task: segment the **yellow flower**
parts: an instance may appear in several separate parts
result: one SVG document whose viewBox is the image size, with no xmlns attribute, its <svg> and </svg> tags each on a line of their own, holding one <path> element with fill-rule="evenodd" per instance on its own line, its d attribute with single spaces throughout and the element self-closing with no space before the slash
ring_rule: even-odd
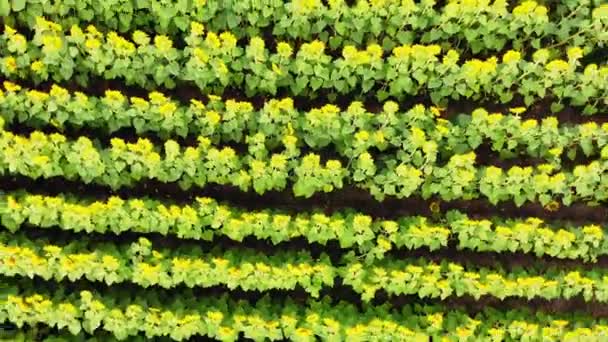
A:
<svg viewBox="0 0 608 342">
<path fill-rule="evenodd" d="M 20 208 L 21 206 L 14 198 L 13 196 L 8 196 L 7 200 L 8 206 L 9 209 L 16 210 Z"/>
<path fill-rule="evenodd" d="M 325 46 L 324 42 L 317 40 L 315 40 L 310 43 L 306 43 L 301 46 L 301 50 L 304 54 L 306 56 L 312 58 L 318 58 L 322 56 L 324 52 Z"/>
<path fill-rule="evenodd" d="M 177 109 L 177 106 L 174 104 L 176 103 L 168 102 L 164 104 L 159 108 L 159 113 L 164 116 L 168 116 L 173 114 Z"/>
<path fill-rule="evenodd" d="M 360 131 L 355 134 L 355 139 L 358 141 L 364 142 L 368 140 L 370 136 L 368 131 L 364 130 Z"/>
<path fill-rule="evenodd" d="M 236 47 L 237 42 L 237 38 L 231 33 L 229 32 L 224 32 L 220 34 L 220 38 L 224 49 L 230 50 Z"/>
<path fill-rule="evenodd" d="M 488 115 L 487 120 L 489 124 L 493 125 L 498 123 L 502 120 L 504 116 L 500 113 L 496 113 Z"/>
<path fill-rule="evenodd" d="M 558 157 L 562 154 L 563 150 L 564 149 L 560 147 L 557 147 L 550 149 L 548 152 L 552 155 L 556 157 Z"/>
<path fill-rule="evenodd" d="M 399 106 L 396 102 L 392 101 L 388 101 L 384 103 L 383 107 L 383 111 L 389 114 L 394 114 L 399 110 Z"/>
<path fill-rule="evenodd" d="M 76 101 L 79 105 L 84 106 L 88 103 L 89 99 L 88 98 L 84 93 L 76 91 L 74 94 L 76 99 Z"/>
<path fill-rule="evenodd" d="M 125 97 L 118 91 L 111 90 L 107 90 L 105 93 L 105 99 L 112 103 L 122 104 L 125 101 Z"/>
<path fill-rule="evenodd" d="M 69 93 L 66 89 L 54 84 L 53 84 L 50 91 L 50 95 L 56 98 L 61 99 L 65 99 L 69 97 Z"/>
<path fill-rule="evenodd" d="M 282 170 L 280 169 L 285 169 L 285 168 L 287 164 L 287 160 L 285 156 L 283 155 L 278 154 L 274 154 L 271 158 L 270 165 L 272 168 Z"/>
<path fill-rule="evenodd" d="M 597 19 L 608 19 L 608 4 L 604 4 L 596 8 L 592 11 L 592 18 Z"/>
<path fill-rule="evenodd" d="M 62 249 L 60 247 L 53 245 L 46 245 L 48 246 L 44 246 L 43 249 L 46 253 L 51 254 L 56 254 L 60 253 Z"/>
<path fill-rule="evenodd" d="M 217 267 L 227 267 L 229 263 L 229 260 L 219 257 L 215 257 L 217 258 L 213 258 L 212 261 Z"/>
<path fill-rule="evenodd" d="M 100 38 L 104 36 L 92 25 L 88 25 L 86 29 L 86 30 L 91 36 Z"/>
<path fill-rule="evenodd" d="M 195 99 L 190 99 L 191 107 L 193 107 L 197 110 L 204 110 L 206 108 L 204 104 L 200 101 Z"/>
<path fill-rule="evenodd" d="M 89 50 L 95 50 L 100 48 L 101 47 L 101 43 L 98 39 L 92 38 L 90 38 L 85 41 L 85 47 Z"/>
<path fill-rule="evenodd" d="M 435 56 L 441 53 L 441 47 L 438 45 L 434 44 L 426 47 L 426 51 L 432 55 L 433 56 Z"/>
<path fill-rule="evenodd" d="M 7 70 L 12 73 L 13 72 L 15 72 L 17 68 L 17 63 L 15 58 L 11 56 L 9 56 L 4 58 L 4 64 Z"/>
<path fill-rule="evenodd" d="M 535 62 L 543 64 L 548 60 L 549 56 L 549 51 L 546 49 L 540 49 L 533 53 L 533 59 Z"/>
<path fill-rule="evenodd" d="M 458 52 L 454 50 L 449 50 L 443 58 L 442 63 L 443 65 L 450 66 L 455 66 L 457 63 L 460 57 Z"/>
<path fill-rule="evenodd" d="M 338 114 L 340 113 L 340 108 L 335 105 L 331 104 L 327 104 L 320 108 L 321 113 L 329 115 L 327 116 L 329 117 L 333 117 Z"/>
<path fill-rule="evenodd" d="M 134 53 L 136 49 L 134 44 L 128 41 L 114 32 L 110 32 L 108 35 L 108 41 L 119 55 L 130 55 Z"/>
<path fill-rule="evenodd" d="M 292 4 L 292 9 L 297 15 L 301 15 L 309 13 L 315 9 L 323 5 L 321 3 L 319 0 L 295 0 L 291 2 Z"/>
<path fill-rule="evenodd" d="M 218 337 L 221 339 L 227 337 L 231 337 L 235 334 L 235 330 L 229 327 L 228 327 L 223 326 L 218 329 Z"/>
<path fill-rule="evenodd" d="M 282 142 L 285 146 L 287 148 L 295 148 L 296 145 L 298 140 L 297 137 L 296 137 L 292 135 L 285 135 L 282 140 Z"/>
<path fill-rule="evenodd" d="M 591 236 L 599 240 L 603 238 L 603 231 L 601 227 L 597 225 L 588 225 L 583 228 L 583 235 L 586 236 Z"/>
<path fill-rule="evenodd" d="M 141 46 L 147 45 L 150 43 L 150 39 L 148 35 L 144 32 L 137 30 L 133 33 L 132 37 L 133 41 L 137 44 Z"/>
<path fill-rule="evenodd" d="M 50 135 L 50 139 L 53 143 L 57 144 L 61 144 L 66 142 L 66 137 L 62 135 L 57 133 L 54 133 Z"/>
<path fill-rule="evenodd" d="M 593 77 L 593 75 L 597 75 L 598 67 L 596 64 L 590 64 L 586 66 L 584 70 L 584 75 L 587 77 Z"/>
<path fill-rule="evenodd" d="M 326 164 L 326 168 L 329 170 L 336 171 L 341 169 L 342 167 L 341 162 L 337 160 L 328 160 Z"/>
<path fill-rule="evenodd" d="M 27 43 L 26 39 L 23 35 L 19 34 L 14 34 L 16 35 L 11 36 L 9 40 L 9 51 L 15 51 L 20 52 L 18 53 L 23 53 L 26 51 L 27 47 Z M 11 50 L 11 48 L 14 48 L 14 50 Z"/>
<path fill-rule="evenodd" d="M 503 59 L 503 63 L 509 64 L 518 62 L 521 58 L 521 53 L 513 50 L 511 50 L 504 54 Z"/>
<path fill-rule="evenodd" d="M 279 108 L 286 111 L 290 111 L 293 110 L 293 99 L 289 98 L 284 98 L 279 101 Z"/>
<path fill-rule="evenodd" d="M 497 179 L 501 177 L 502 175 L 502 169 L 499 168 L 494 166 L 490 166 L 488 167 L 487 167 L 485 172 L 487 177 L 491 179 Z"/>
<path fill-rule="evenodd" d="M 538 124 L 537 120 L 533 119 L 530 119 L 523 122 L 522 126 L 521 126 L 523 130 L 528 130 L 534 128 L 536 128 Z"/>
<path fill-rule="evenodd" d="M 167 36 L 163 35 L 157 35 L 154 39 L 154 44 L 157 49 L 162 53 L 166 53 L 170 51 L 173 47 L 173 43 Z"/>
<path fill-rule="evenodd" d="M 569 48 L 567 51 L 568 60 L 572 61 L 575 60 L 582 58 L 583 54 L 583 50 L 581 48 L 577 47 L 571 47 L 573 48 Z"/>
<path fill-rule="evenodd" d="M 62 26 L 58 24 L 46 20 L 42 17 L 36 17 L 36 28 L 44 30 L 58 31 L 62 31 Z"/>
<path fill-rule="evenodd" d="M 228 69 L 224 62 L 220 60 L 221 61 L 217 61 L 217 66 L 216 66 L 218 74 L 224 74 L 228 73 Z"/>
<path fill-rule="evenodd" d="M 130 100 L 131 100 L 131 104 L 138 109 L 138 110 L 143 111 L 147 110 L 149 108 L 149 104 L 145 99 L 138 97 L 131 97 Z"/>
<path fill-rule="evenodd" d="M 305 337 L 312 336 L 313 334 L 311 330 L 306 328 L 297 328 L 295 331 L 295 333 L 296 335 Z"/>
<path fill-rule="evenodd" d="M 556 117 L 550 116 L 545 118 L 544 118 L 542 122 L 543 126 L 545 126 L 552 129 L 557 129 L 558 125 L 558 121 Z"/>
<path fill-rule="evenodd" d="M 382 47 L 377 44 L 372 44 L 368 46 L 366 50 L 369 54 L 370 56 L 373 60 L 377 60 L 381 59 L 383 54 L 383 50 Z"/>
<path fill-rule="evenodd" d="M 220 39 L 218 37 L 215 33 L 211 32 L 209 32 L 206 37 L 205 41 L 206 43 L 210 48 L 215 50 L 220 49 L 221 45 Z"/>
<path fill-rule="evenodd" d="M 550 71 L 554 71 L 561 72 L 566 71 L 570 68 L 567 62 L 559 59 L 557 60 L 552 61 L 546 65 L 546 70 Z"/>
<path fill-rule="evenodd" d="M 212 95 L 211 94 L 207 95 L 208 98 L 210 103 L 217 102 L 218 102 L 222 101 L 221 97 L 216 95 Z"/>
<path fill-rule="evenodd" d="M 527 110 L 526 109 L 525 107 L 515 107 L 513 108 L 509 108 L 509 111 L 514 114 L 518 115 L 523 113 Z"/>
<path fill-rule="evenodd" d="M 51 36 L 47 35 L 42 38 L 43 50 L 44 53 L 53 53 L 58 51 L 62 48 L 63 44 L 63 42 L 61 38 L 57 36 Z"/>
<path fill-rule="evenodd" d="M 357 54 L 357 50 L 355 46 L 351 45 L 348 45 L 343 48 L 342 55 L 344 58 L 344 59 L 348 60 L 353 59 L 353 57 Z"/>
<path fill-rule="evenodd" d="M 186 159 L 193 160 L 195 160 L 199 158 L 200 157 L 200 153 L 198 149 L 191 147 L 187 147 L 184 154 Z"/>
<path fill-rule="evenodd" d="M 565 328 L 569 323 L 568 321 L 562 320 L 553 320 L 551 323 L 551 325 L 554 325 L 560 328 Z"/>
<path fill-rule="evenodd" d="M 150 100 L 151 103 L 155 105 L 161 105 L 167 102 L 168 100 L 165 96 L 165 95 L 161 93 L 156 91 L 151 91 L 148 96 Z"/>
<path fill-rule="evenodd" d="M 412 51 L 412 50 L 411 46 L 407 45 L 402 45 L 404 46 L 399 46 L 394 48 L 392 52 L 393 52 L 393 54 L 396 58 L 406 60 L 410 55 Z"/>
<path fill-rule="evenodd" d="M 282 57 L 287 58 L 291 57 L 293 51 L 289 43 L 283 42 L 279 42 L 277 46 L 277 50 L 278 54 Z"/>
<path fill-rule="evenodd" d="M 198 47 L 193 50 L 193 54 L 199 63 L 200 64 L 205 64 L 208 62 L 209 58 L 208 54 L 202 49 Z"/>
<path fill-rule="evenodd" d="M 31 159 L 34 165 L 39 166 L 43 166 L 49 163 L 50 159 L 48 156 L 43 156 L 37 155 L 39 156 L 36 156 Z"/>
<path fill-rule="evenodd" d="M 196 22 L 192 21 L 190 26 L 191 32 L 192 35 L 196 36 L 200 36 L 204 34 L 204 28 L 203 24 Z"/>
<path fill-rule="evenodd" d="M 535 8 L 534 13 L 537 16 L 546 16 L 548 11 L 546 7 L 544 6 L 539 6 Z"/>
<path fill-rule="evenodd" d="M 34 102 L 43 102 L 48 99 L 49 95 L 46 93 L 35 90 L 29 90 L 27 93 L 27 97 Z"/>
<path fill-rule="evenodd" d="M 115 258 L 115 257 L 108 255 L 106 255 L 102 257 L 102 262 L 104 267 L 111 270 L 116 270 L 118 269 L 120 265 L 118 259 Z"/>
<path fill-rule="evenodd" d="M 12 92 L 16 92 L 20 90 L 21 90 L 21 88 L 20 86 L 8 81 L 4 81 L 3 84 L 4 87 L 7 91 Z"/>
<path fill-rule="evenodd" d="M 5 29 L 5 33 L 10 36 L 14 35 L 18 32 L 16 30 L 11 27 L 7 25 L 4 26 Z"/>
<path fill-rule="evenodd" d="M 537 3 L 534 1 L 525 1 L 513 9 L 513 15 L 517 16 L 521 16 L 526 15 L 532 13 L 535 9 L 537 7 Z"/>
<path fill-rule="evenodd" d="M 30 67 L 33 72 L 38 73 L 44 69 L 44 65 L 42 61 L 38 60 L 31 63 Z"/>
</svg>

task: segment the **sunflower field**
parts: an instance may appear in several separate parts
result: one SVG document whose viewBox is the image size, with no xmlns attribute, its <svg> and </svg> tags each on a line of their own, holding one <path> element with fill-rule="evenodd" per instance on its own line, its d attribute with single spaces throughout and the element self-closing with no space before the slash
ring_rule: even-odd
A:
<svg viewBox="0 0 608 342">
<path fill-rule="evenodd" d="M 608 341 L 608 2 L 601 0 L 0 0 L 0 341 L 90 342 L 113 341 L 395 341 L 399 342 L 548 341 L 588 342 Z"/>
</svg>

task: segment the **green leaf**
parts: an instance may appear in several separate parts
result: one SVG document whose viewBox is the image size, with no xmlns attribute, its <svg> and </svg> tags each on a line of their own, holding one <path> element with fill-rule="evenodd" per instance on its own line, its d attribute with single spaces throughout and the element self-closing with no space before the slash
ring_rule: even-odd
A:
<svg viewBox="0 0 608 342">
<path fill-rule="evenodd" d="M 25 8 L 26 4 L 26 0 L 12 0 L 12 7 L 13 11 L 21 11 Z"/>
<path fill-rule="evenodd" d="M 555 113 L 561 111 L 564 107 L 564 105 L 560 103 L 556 102 L 555 102 L 550 105 L 551 112 Z"/>
<path fill-rule="evenodd" d="M 179 16 L 174 18 L 174 22 L 177 28 L 178 28 L 182 31 L 186 31 L 188 29 L 189 25 L 189 21 L 187 17 L 185 16 Z"/>
<path fill-rule="evenodd" d="M 7 16 L 10 14 L 11 8 L 10 3 L 9 5 L 9 0 L 0 0 L 0 16 Z"/>
</svg>

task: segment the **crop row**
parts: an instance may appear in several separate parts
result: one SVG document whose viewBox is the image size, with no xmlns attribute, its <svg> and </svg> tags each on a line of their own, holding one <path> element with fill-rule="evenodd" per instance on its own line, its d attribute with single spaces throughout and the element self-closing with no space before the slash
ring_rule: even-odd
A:
<svg viewBox="0 0 608 342">
<path fill-rule="evenodd" d="M 58 133 L 46 134 L 36 131 L 28 137 L 14 134 L 1 128 L 0 133 L 0 170 L 2 174 L 27 176 L 34 179 L 57 177 L 118 188 L 133 186 L 139 181 L 154 180 L 166 183 L 176 182 L 184 189 L 203 187 L 208 184 L 231 185 L 246 191 L 252 188 L 259 194 L 272 190 L 291 189 L 296 196 L 309 197 L 316 193 L 332 192 L 343 187 L 345 183 L 369 191 L 378 201 L 388 196 L 403 198 L 420 195 L 424 198 L 436 196 L 444 200 L 484 198 L 495 204 L 504 201 L 513 201 L 517 206 L 529 201 L 548 205 L 560 201 L 567 205 L 574 201 L 589 202 L 601 202 L 608 198 L 604 176 L 608 164 L 604 158 L 576 166 L 572 171 L 557 171 L 554 166 L 546 164 L 533 167 L 514 167 L 503 169 L 493 166 L 477 166 L 474 152 L 461 155 L 453 155 L 445 165 L 436 165 L 434 151 L 425 143 L 406 145 L 397 158 L 386 158 L 375 161 L 369 153 L 363 153 L 344 166 L 341 161 L 333 159 L 323 162 L 318 154 L 312 153 L 300 157 L 295 145 L 296 139 L 285 139 L 285 151 L 270 154 L 262 144 L 250 146 L 248 153 L 238 153 L 231 147 L 215 147 L 208 138 L 200 137 L 196 146 L 181 146 L 173 140 L 166 141 L 163 146 L 156 146 L 146 139 L 139 139 L 133 144 L 118 138 L 112 138 L 110 147 L 99 147 L 86 137 L 70 140 Z"/>
<path fill-rule="evenodd" d="M 333 1 L 328 6 L 317 0 L 307 2 L 266 0 L 260 1 L 229 1 L 223 0 L 158 2 L 125 0 L 109 1 L 83 0 L 77 4 L 64 0 L 42 3 L 32 0 L 24 0 L 10 8 L 0 8 L 0 15 L 7 16 L 6 21 L 33 26 L 37 16 L 49 17 L 66 27 L 93 22 L 101 27 L 126 32 L 139 28 L 183 37 L 192 21 L 200 21 L 213 31 L 232 30 L 238 38 L 247 38 L 272 28 L 272 36 L 284 40 L 320 38 L 334 48 L 376 40 L 388 50 L 398 44 L 411 43 L 418 39 L 424 43 L 438 42 L 458 46 L 460 41 L 475 53 L 482 51 L 501 51 L 507 43 L 518 49 L 533 46 L 538 48 L 541 43 L 558 45 L 573 41 L 591 47 L 604 44 L 608 41 L 607 31 L 608 15 L 605 7 L 596 7 L 589 1 L 571 1 L 558 7 L 555 13 L 549 13 L 546 7 L 533 1 L 525 1 L 510 10 L 507 2 L 450 2 L 442 8 L 436 8 L 435 1 L 416 2 L 410 1 L 373 1 L 361 0 L 350 6 L 343 0 Z M 564 9 L 570 14 L 562 17 L 559 12 Z"/>
<path fill-rule="evenodd" d="M 200 248 L 182 246 L 175 250 L 153 248 L 149 240 L 142 238 L 130 244 L 96 243 L 86 236 L 68 243 L 58 244 L 40 239 L 32 239 L 20 234 L 0 233 L 0 273 L 6 276 L 42 277 L 46 280 L 61 281 L 67 279 L 73 281 L 84 278 L 109 284 L 128 282 L 145 287 L 156 285 L 165 288 L 172 288 L 184 284 L 189 287 L 210 287 L 223 285 L 231 289 L 239 288 L 245 290 L 265 291 L 270 289 L 281 290 L 292 290 L 298 287 L 317 298 L 321 288 L 333 286 L 336 269 L 325 256 L 313 259 L 308 253 L 289 251 L 266 255 L 242 248 L 230 250 L 215 249 L 211 251 L 202 252 Z"/>
<path fill-rule="evenodd" d="M 95 243 L 85 236 L 66 244 L 50 243 L 42 239 L 31 239 L 19 234 L 0 233 L 0 274 L 7 276 L 39 277 L 61 281 L 67 279 L 74 281 L 83 278 L 108 284 L 127 282 L 145 287 L 156 286 L 171 288 L 184 284 L 189 287 L 209 287 L 222 285 L 232 289 L 238 288 L 248 291 L 285 290 L 302 289 L 314 297 L 318 297 L 320 289 L 331 288 L 336 277 L 341 278 L 344 285 L 350 286 L 366 301 L 373 299 L 377 291 L 383 290 L 392 295 L 412 295 L 445 299 L 452 296 L 471 296 L 477 299 L 485 295 L 502 299 L 513 297 L 532 299 L 541 298 L 549 300 L 566 299 L 581 296 L 587 301 L 608 302 L 608 274 L 598 269 L 584 271 L 575 269 L 563 270 L 554 268 L 540 269 L 529 267 L 507 271 L 499 267 L 481 267 L 465 265 L 444 260 L 440 263 L 424 259 L 398 260 L 388 258 L 380 262 L 363 264 L 347 255 L 337 264 L 332 264 L 326 256 L 314 259 L 307 252 L 281 252 L 270 256 L 245 249 L 202 252 L 200 248 L 181 246 L 178 250 L 154 248 L 148 239 L 142 238 L 130 244 Z"/>
<path fill-rule="evenodd" d="M 504 103 L 511 101 L 515 96 L 522 97 L 527 105 L 547 96 L 553 98 L 552 110 L 560 110 L 564 104 L 583 106 L 585 114 L 592 114 L 605 108 L 608 95 L 608 66 L 589 63 L 582 72 L 578 67 L 584 51 L 579 47 L 568 48 L 568 60 L 552 59 L 548 50 L 539 48 L 530 59 L 524 59 L 519 51 L 508 51 L 503 56 L 460 61 L 459 53 L 452 49 L 443 53 L 439 45 L 404 45 L 396 47 L 385 57 L 381 46 L 372 44 L 361 50 L 351 46 L 344 47 L 341 57 L 333 58 L 325 52 L 325 44 L 317 40 L 303 44 L 296 50 L 287 43 L 281 41 L 272 51 L 260 37 L 252 38 L 244 48 L 240 47 L 235 36 L 227 31 L 219 35 L 212 32 L 205 34 L 202 26 L 193 25 L 184 50 L 176 49 L 169 38 L 159 35 L 152 38 L 140 31 L 133 33 L 133 42 L 113 33 L 104 35 L 91 26 L 84 31 L 76 26 L 66 33 L 57 24 L 38 18 L 32 40 L 8 27 L 0 38 L 0 51 L 3 55 L 0 71 L 7 77 L 29 79 L 39 82 L 51 79 L 57 82 L 73 79 L 83 85 L 88 85 L 92 77 L 123 80 L 128 84 L 135 84 L 148 89 L 160 86 L 174 88 L 177 82 L 193 82 L 205 93 L 223 93 L 227 87 L 242 88 L 247 95 L 262 94 L 276 94 L 279 89 L 284 89 L 295 95 L 306 95 L 313 97 L 321 91 L 337 94 L 374 92 L 381 101 L 389 97 L 401 99 L 414 95 L 429 95 L 434 103 L 445 105 L 449 99 L 483 99 L 494 98 Z"/>
<path fill-rule="evenodd" d="M 449 341 L 508 340 L 578 341 L 588 339 L 604 339 L 608 334 L 606 322 L 575 314 L 556 316 L 515 310 L 503 312 L 487 309 L 475 316 L 471 316 L 459 310 L 444 311 L 442 307 L 420 306 L 407 306 L 400 312 L 391 311 L 385 306 L 359 310 L 353 305 L 343 303 L 331 304 L 332 300 L 311 301 L 304 303 L 264 297 L 254 305 L 244 301 L 236 301 L 225 296 L 202 298 L 185 289 L 178 300 L 161 292 L 148 290 L 134 292 L 111 288 L 98 292 L 87 289 L 72 292 L 44 290 L 25 281 L 5 282 L 12 285 L 11 292 L 5 291 L 0 302 L 0 318 L 18 324 L 42 324 L 70 329 L 71 333 L 108 331 L 120 339 L 142 333 L 148 338 L 165 335 L 177 340 L 183 340 L 195 335 L 203 335 L 223 341 L 236 341 L 240 333 L 253 340 L 276 340 L 313 341 L 317 338 L 333 341 L 362 341 L 377 340 L 426 341 L 434 337 Z"/>
<path fill-rule="evenodd" d="M 459 212 L 450 212 L 441 221 L 435 221 L 419 216 L 404 217 L 394 220 L 374 220 L 369 216 L 352 211 L 344 211 L 330 215 L 317 212 L 291 214 L 274 209 L 247 211 L 219 203 L 209 198 L 198 198 L 191 204 L 179 205 L 147 199 L 123 199 L 113 196 L 105 202 L 97 201 L 93 202 L 60 196 L 41 196 L 21 192 L 4 194 L 0 198 L 0 216 L 2 225 L 14 233 L 26 224 L 42 228 L 59 228 L 66 231 L 108 233 L 120 234 L 125 232 L 152 233 L 188 239 L 212 241 L 216 236 L 225 236 L 236 241 L 251 237 L 277 244 L 301 237 L 309 243 L 319 243 L 324 245 L 332 241 L 338 242 L 341 248 L 353 248 L 369 260 L 382 258 L 387 251 L 396 248 L 416 249 L 423 248 L 434 250 L 447 247 L 448 241 L 455 240 L 458 248 L 484 252 L 521 252 L 567 259 L 580 259 L 593 262 L 599 256 L 608 254 L 608 238 L 603 228 L 593 224 L 577 226 L 565 224 L 548 224 L 537 218 L 501 220 L 472 219 Z"/>
<path fill-rule="evenodd" d="M 146 340 L 140 336 L 136 336 L 121 340 L 118 340 L 114 335 L 104 332 L 97 332 L 92 336 L 88 336 L 84 332 L 77 334 L 73 334 L 66 330 L 56 331 L 48 327 L 37 326 L 35 327 L 21 327 L 21 328 L 4 323 L 0 335 L 0 341 L 7 342 L 27 342 L 31 341 L 44 342 L 97 342 L 101 341 L 114 342 L 122 341 L 123 342 L 140 342 Z M 172 341 L 167 338 L 159 338 L 158 341 Z"/>
<path fill-rule="evenodd" d="M 229 100 L 224 101 L 212 95 L 206 105 L 195 99 L 188 105 L 183 105 L 157 92 L 151 92 L 146 99 L 139 97 L 128 97 L 117 91 L 108 90 L 103 97 L 89 97 L 79 92 L 72 93 L 54 84 L 48 92 L 26 89 L 9 82 L 4 82 L 4 92 L 0 93 L 0 112 L 6 123 L 25 123 L 36 128 L 51 126 L 63 129 L 66 125 L 100 129 L 112 133 L 123 128 L 134 128 L 137 134 L 152 132 L 163 138 L 174 136 L 203 136 L 215 143 L 235 142 L 256 144 L 260 142 L 270 151 L 282 145 L 286 136 L 297 138 L 297 145 L 318 149 L 332 145 L 341 156 L 352 158 L 365 152 L 384 151 L 415 145 L 428 145 L 427 153 L 434 151 L 441 158 L 473 151 L 485 142 L 503 158 L 513 158 L 524 154 L 536 158 L 542 158 L 558 167 L 563 153 L 573 160 L 581 150 L 587 157 L 598 154 L 608 142 L 608 124 L 600 125 L 593 122 L 576 125 L 560 125 L 555 117 L 546 117 L 540 123 L 535 119 L 523 120 L 518 116 L 524 108 L 512 108 L 512 115 L 489 113 L 483 109 L 474 110 L 470 115 L 461 115 L 456 123 L 438 118 L 440 110 L 434 107 L 426 108 L 420 104 L 402 112 L 396 103 L 387 101 L 379 113 L 371 113 L 359 102 L 354 102 L 344 110 L 331 104 L 305 111 L 297 110 L 291 98 L 269 100 L 257 111 L 250 102 Z"/>
<path fill-rule="evenodd" d="M 470 296 L 478 300 L 483 296 L 489 296 L 501 299 L 512 297 L 524 298 L 529 300 L 541 298 L 549 300 L 582 297 L 585 301 L 608 302 L 608 275 L 598 269 L 590 271 L 568 270 L 553 268 L 538 270 L 524 268 L 508 271 L 493 267 L 474 267 L 447 261 L 435 262 L 421 258 L 416 260 L 396 260 L 386 259 L 376 264 L 366 265 L 357 262 L 346 264 L 340 272 L 344 284 L 350 286 L 366 301 L 372 300 L 378 291 L 383 290 L 390 295 L 415 295 L 420 297 L 438 298 L 445 299 L 451 296 Z"/>
</svg>

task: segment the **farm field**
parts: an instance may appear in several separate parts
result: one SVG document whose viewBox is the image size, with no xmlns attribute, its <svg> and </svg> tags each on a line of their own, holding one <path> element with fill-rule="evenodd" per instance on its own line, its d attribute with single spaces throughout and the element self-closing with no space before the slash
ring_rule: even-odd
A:
<svg viewBox="0 0 608 342">
<path fill-rule="evenodd" d="M 536 1 L 472 0 L 0 0 L 0 341 L 90 342 L 109 341 L 520 341 L 608 341 L 608 2 L 597 0 Z"/>
</svg>

